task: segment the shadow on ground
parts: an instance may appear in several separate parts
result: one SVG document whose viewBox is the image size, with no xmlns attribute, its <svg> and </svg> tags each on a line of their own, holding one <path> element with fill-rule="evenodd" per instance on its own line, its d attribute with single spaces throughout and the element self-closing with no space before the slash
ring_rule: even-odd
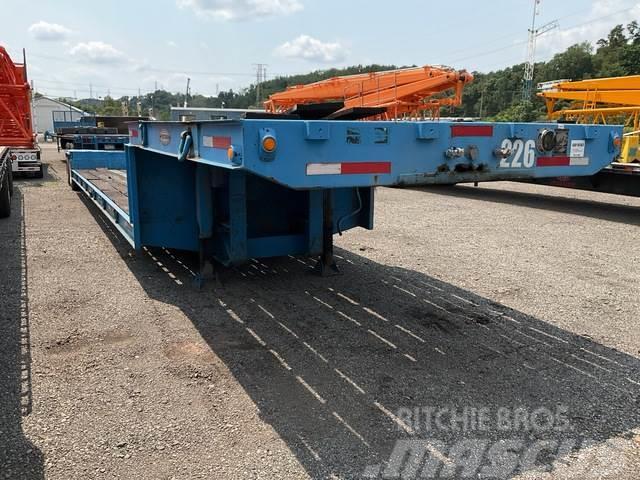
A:
<svg viewBox="0 0 640 480">
<path fill-rule="evenodd" d="M 625 224 L 640 225 L 640 207 L 616 204 L 607 202 L 548 195 L 537 193 L 531 193 L 483 187 L 479 188 L 468 185 L 447 186 L 405 187 L 413 190 L 440 194 L 469 199 L 520 206 L 537 209 L 567 213 Z M 610 198 L 601 193 L 603 199 Z M 572 190 L 567 190 L 568 194 Z"/>
<path fill-rule="evenodd" d="M 43 454 L 24 435 L 22 429 L 22 418 L 31 413 L 32 404 L 31 389 L 31 362 L 29 324 L 28 284 L 24 222 L 24 208 L 21 190 L 16 186 L 13 193 L 11 218 L 0 220 L 0 477 L 14 479 L 44 479 L 43 466 Z"/>
<path fill-rule="evenodd" d="M 615 437 L 629 437 L 640 424 L 640 360 L 416 271 L 382 265 L 337 248 L 344 275 L 322 279 L 309 273 L 310 260 L 294 258 L 254 261 L 243 267 L 221 272 L 222 286 L 210 284 L 200 291 L 191 285 L 193 258 L 163 249 L 146 250 L 133 258 L 128 255 L 129 249 L 89 202 L 85 202 L 151 298 L 176 306 L 190 319 L 216 355 L 221 358 L 258 407 L 263 419 L 276 430 L 312 478 L 412 478 L 442 475 L 452 478 L 494 467 L 492 478 L 512 478 L 518 473 L 544 468 L 556 459 L 565 462 Z M 606 454 L 607 471 L 624 468 L 621 453 Z M 202 381 L 215 382 L 215 370 L 201 372 Z M 588 470 L 598 468 L 591 458 Z"/>
<path fill-rule="evenodd" d="M 25 185 L 39 187 L 43 186 L 48 183 L 58 181 L 66 176 L 66 172 L 60 175 L 55 166 L 49 163 L 43 162 L 43 175 L 41 179 L 28 172 L 18 174 L 14 172 L 13 177 L 14 181 L 19 185 Z"/>
</svg>

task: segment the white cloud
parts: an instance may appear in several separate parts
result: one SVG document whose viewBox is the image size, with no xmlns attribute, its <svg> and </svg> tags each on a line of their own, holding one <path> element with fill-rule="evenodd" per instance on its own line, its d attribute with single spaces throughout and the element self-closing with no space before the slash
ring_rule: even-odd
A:
<svg viewBox="0 0 640 480">
<path fill-rule="evenodd" d="M 53 23 L 49 23 L 42 20 L 33 24 L 28 28 L 28 32 L 38 40 L 47 41 L 58 41 L 66 39 L 71 34 L 71 30 L 61 25 Z"/>
<path fill-rule="evenodd" d="M 148 59 L 145 58 L 133 60 L 129 63 L 128 68 L 131 71 L 137 73 L 146 73 L 152 65 Z"/>
<path fill-rule="evenodd" d="M 217 20 L 259 20 L 268 17 L 291 14 L 304 8 L 300 0 L 177 0 L 177 5 L 181 8 L 193 9 L 197 14 Z"/>
<path fill-rule="evenodd" d="M 293 40 L 285 43 L 276 48 L 275 52 L 277 55 L 289 58 L 296 58 L 326 63 L 339 62 L 345 58 L 346 52 L 343 46 L 339 42 L 325 43 L 307 35 L 301 35 Z"/>
<path fill-rule="evenodd" d="M 88 41 L 90 42 L 78 43 L 69 50 L 69 54 L 77 58 L 91 63 L 106 64 L 123 63 L 127 61 L 126 55 L 111 45 L 100 41 Z"/>
<path fill-rule="evenodd" d="M 595 0 L 592 5 L 590 13 L 573 26 L 565 26 L 561 20 L 560 28 L 552 31 L 540 37 L 537 42 L 538 60 L 541 60 L 563 51 L 571 45 L 587 41 L 594 45 L 601 38 L 606 38 L 608 34 L 615 25 L 620 24 L 626 25 L 635 18 L 640 17 L 640 2 L 622 7 L 619 0 Z"/>
<path fill-rule="evenodd" d="M 167 46 L 174 48 L 177 48 L 177 43 L 174 41 L 170 40 L 168 41 L 167 42 Z"/>
</svg>

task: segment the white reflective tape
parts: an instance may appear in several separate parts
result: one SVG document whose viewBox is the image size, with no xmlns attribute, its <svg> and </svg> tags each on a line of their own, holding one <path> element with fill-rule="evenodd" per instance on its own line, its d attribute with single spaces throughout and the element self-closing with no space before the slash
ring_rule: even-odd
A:
<svg viewBox="0 0 640 480">
<path fill-rule="evenodd" d="M 213 146 L 213 136 L 203 136 L 202 138 L 203 142 L 203 146 L 212 148 Z"/>
<path fill-rule="evenodd" d="M 570 166 L 588 166 L 590 162 L 588 157 L 570 157 Z"/>
<path fill-rule="evenodd" d="M 314 175 L 337 174 L 341 174 L 342 166 L 341 168 L 341 163 L 307 163 L 306 174 L 309 175 Z"/>
</svg>

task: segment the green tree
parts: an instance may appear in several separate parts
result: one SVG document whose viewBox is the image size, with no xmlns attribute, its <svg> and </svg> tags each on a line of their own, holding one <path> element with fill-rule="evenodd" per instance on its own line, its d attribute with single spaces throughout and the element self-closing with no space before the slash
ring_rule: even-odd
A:
<svg viewBox="0 0 640 480">
<path fill-rule="evenodd" d="M 566 51 L 555 55 L 552 59 L 540 67 L 540 81 L 551 79 L 580 79 L 589 78 L 594 75 L 593 52 L 592 46 L 587 42 L 583 42 L 569 47 Z"/>
</svg>

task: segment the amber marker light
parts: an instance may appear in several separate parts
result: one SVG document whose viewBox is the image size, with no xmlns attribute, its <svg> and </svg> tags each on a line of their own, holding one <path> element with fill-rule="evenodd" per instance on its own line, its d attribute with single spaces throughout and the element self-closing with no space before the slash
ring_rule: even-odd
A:
<svg viewBox="0 0 640 480">
<path fill-rule="evenodd" d="M 273 153 L 277 147 L 277 143 L 274 137 L 270 136 L 265 136 L 262 140 L 262 147 L 265 152 L 269 153 Z"/>
</svg>

